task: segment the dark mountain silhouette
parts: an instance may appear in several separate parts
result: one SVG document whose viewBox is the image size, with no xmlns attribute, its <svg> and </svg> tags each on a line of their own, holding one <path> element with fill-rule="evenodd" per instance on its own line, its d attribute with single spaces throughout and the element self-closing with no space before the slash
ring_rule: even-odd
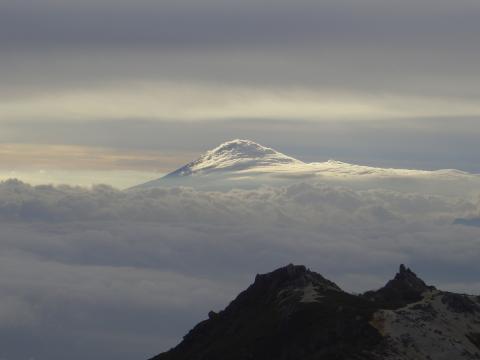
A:
<svg viewBox="0 0 480 360">
<path fill-rule="evenodd" d="M 480 299 L 477 297 L 440 291 L 428 285 L 402 264 L 396 276 L 380 289 L 359 295 L 353 295 L 343 291 L 337 285 L 303 266 L 289 265 L 264 275 L 257 275 L 253 284 L 219 313 L 210 312 L 207 319 L 193 328 L 178 346 L 151 359 L 153 360 L 287 360 L 342 359 L 346 360 L 389 359 L 480 359 Z"/>
<path fill-rule="evenodd" d="M 430 290 L 435 290 L 435 287 L 426 285 L 424 281 L 418 278 L 416 274 L 402 264 L 400 267 L 399 271 L 392 280 L 388 281 L 386 285 L 379 290 L 366 292 L 364 296 L 382 305 L 387 308 L 397 308 L 421 300 L 424 293 Z"/>
</svg>

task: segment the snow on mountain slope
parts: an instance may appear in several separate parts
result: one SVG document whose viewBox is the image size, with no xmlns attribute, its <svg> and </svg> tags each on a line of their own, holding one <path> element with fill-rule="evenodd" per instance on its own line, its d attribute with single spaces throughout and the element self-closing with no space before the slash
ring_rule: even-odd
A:
<svg viewBox="0 0 480 360">
<path fill-rule="evenodd" d="M 475 296 L 442 292 L 437 290 L 431 290 L 425 293 L 420 301 L 395 310 L 381 310 L 375 314 L 372 323 L 377 326 L 382 335 L 389 341 L 390 347 L 396 350 L 389 353 L 385 358 L 393 360 L 416 359 L 420 360 L 427 359 L 480 359 L 479 347 L 480 335 L 480 309 L 479 298 Z"/>
<path fill-rule="evenodd" d="M 183 185 L 212 190 L 220 190 L 236 188 L 253 188 L 263 185 L 283 185 L 298 181 L 314 181 L 331 182 L 339 185 L 354 186 L 364 189 L 378 187 L 386 188 L 394 190 L 419 191 L 425 189 L 432 193 L 452 195 L 471 195 L 480 188 L 480 176 L 450 169 L 433 171 L 385 168 L 380 168 L 351 164 L 333 160 L 322 162 L 307 163 L 281 153 L 271 148 L 263 146 L 252 141 L 236 139 L 222 144 L 212 150 L 208 151 L 195 160 L 161 178 L 133 187 L 136 189 Z"/>
<path fill-rule="evenodd" d="M 195 161 L 190 163 L 165 176 L 169 177 L 185 176 L 197 174 L 204 174 L 217 171 L 240 171 L 258 167 L 268 167 L 280 165 L 286 165 L 291 166 L 300 165 L 304 165 L 304 163 L 291 157 L 285 155 L 272 149 L 258 144 L 252 141 L 236 139 L 222 144 L 214 149 L 207 152 Z"/>
</svg>

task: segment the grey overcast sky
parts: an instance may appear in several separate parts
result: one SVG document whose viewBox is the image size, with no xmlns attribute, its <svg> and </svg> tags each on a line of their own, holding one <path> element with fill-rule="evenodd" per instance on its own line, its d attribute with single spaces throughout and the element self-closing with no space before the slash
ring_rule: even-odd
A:
<svg viewBox="0 0 480 360">
<path fill-rule="evenodd" d="M 480 2 L 471 0 L 349 0 L 321 1 L 247 0 L 243 1 L 217 0 L 134 1 L 118 0 L 7 0 L 0 3 L 0 178 L 23 174 L 25 180 L 34 180 L 39 171 L 111 171 L 113 175 L 102 179 L 117 186 L 115 171 L 128 171 L 146 177 L 171 170 L 221 142 L 238 137 L 250 138 L 307 161 L 335 159 L 379 166 L 426 168 L 454 168 L 480 173 L 480 165 L 476 162 L 480 88 L 477 77 L 480 60 Z"/>
</svg>

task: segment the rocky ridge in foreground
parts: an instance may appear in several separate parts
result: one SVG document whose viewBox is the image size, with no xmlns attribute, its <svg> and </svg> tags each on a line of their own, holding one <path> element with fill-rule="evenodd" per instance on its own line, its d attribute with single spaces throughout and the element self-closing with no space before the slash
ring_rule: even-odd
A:
<svg viewBox="0 0 480 360">
<path fill-rule="evenodd" d="M 209 319 L 200 323 L 189 332 L 178 346 L 151 359 L 153 360 L 312 360 L 316 359 L 369 360 L 385 359 L 398 360 L 429 360 L 480 359 L 480 297 L 440 291 L 428 285 L 409 269 L 402 265 L 395 277 L 382 288 L 359 295 L 353 295 L 343 291 L 337 285 L 303 266 L 289 265 L 267 274 L 256 276 L 254 283 L 219 313 L 209 312 Z"/>
</svg>

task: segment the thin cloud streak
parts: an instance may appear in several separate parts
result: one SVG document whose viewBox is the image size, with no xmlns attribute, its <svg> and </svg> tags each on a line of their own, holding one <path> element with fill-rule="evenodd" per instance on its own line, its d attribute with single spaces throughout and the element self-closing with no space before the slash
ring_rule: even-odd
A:
<svg viewBox="0 0 480 360">
<path fill-rule="evenodd" d="M 23 169 L 27 168 L 32 169 L 49 169 L 80 170 L 148 170 L 167 171 L 178 164 L 188 160 L 196 154 L 183 152 L 173 153 L 169 152 L 143 151 L 137 151 L 95 147 L 69 145 L 27 144 L 9 143 L 11 144 L 0 144 L 0 158 L 1 164 L 0 169 Z"/>
<path fill-rule="evenodd" d="M 0 120 L 16 121 L 38 119 L 88 122 L 92 120 L 106 119 L 133 118 L 155 120 L 159 121 L 170 120 L 188 121 L 225 120 L 239 118 L 280 119 L 285 118 L 316 121 L 329 120 L 385 120 L 442 116 L 480 116 L 480 106 L 475 102 L 457 99 L 409 97 L 401 97 L 390 95 L 379 96 L 342 93 L 332 93 L 327 90 L 314 92 L 297 89 L 274 89 L 223 87 L 188 85 L 180 86 L 173 84 L 145 85 L 124 84 L 121 88 L 129 90 L 120 90 L 112 88 L 101 91 L 73 91 L 34 97 L 5 100 L 0 103 Z"/>
</svg>

